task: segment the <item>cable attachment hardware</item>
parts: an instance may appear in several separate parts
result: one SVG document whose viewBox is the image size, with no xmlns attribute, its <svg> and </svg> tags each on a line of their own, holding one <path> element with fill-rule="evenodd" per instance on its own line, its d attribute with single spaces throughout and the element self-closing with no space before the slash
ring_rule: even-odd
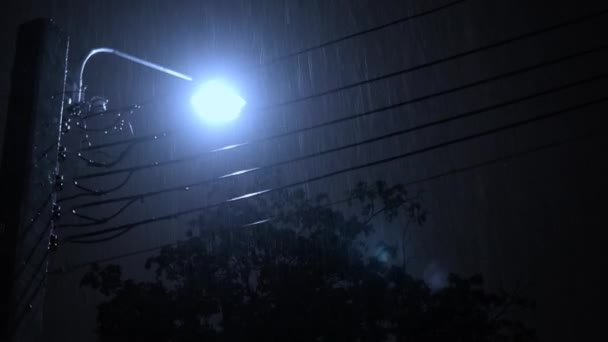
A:
<svg viewBox="0 0 608 342">
<path fill-rule="evenodd" d="M 51 251 L 56 251 L 58 247 L 58 237 L 56 234 L 52 233 L 49 236 L 49 240 L 48 249 Z"/>
<path fill-rule="evenodd" d="M 67 147 L 65 146 L 59 146 L 58 151 L 58 158 L 61 163 L 67 159 Z"/>
<path fill-rule="evenodd" d="M 57 191 L 59 191 L 63 190 L 64 184 L 64 176 L 62 175 L 56 175 L 55 180 L 55 190 Z"/>
<path fill-rule="evenodd" d="M 54 202 L 52 209 L 52 217 L 54 221 L 56 221 L 60 220 L 61 216 L 61 207 L 59 204 L 55 203 Z"/>
</svg>

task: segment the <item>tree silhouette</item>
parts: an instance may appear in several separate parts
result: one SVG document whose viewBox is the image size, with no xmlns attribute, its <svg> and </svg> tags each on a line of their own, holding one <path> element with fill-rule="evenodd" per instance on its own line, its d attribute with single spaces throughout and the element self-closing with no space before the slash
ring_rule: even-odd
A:
<svg viewBox="0 0 608 342">
<path fill-rule="evenodd" d="M 347 196 L 347 209 L 339 211 L 325 194 L 308 200 L 302 191 L 282 192 L 269 199 L 237 203 L 199 217 L 191 223 L 193 229 L 186 240 L 173 247 L 166 247 L 147 261 L 145 267 L 155 271 L 155 281 L 123 280 L 120 267 L 114 264 L 102 268 L 94 264 L 82 280 L 82 285 L 98 290 L 108 298 L 98 306 L 98 333 L 102 341 L 446 341 L 529 341 L 534 339 L 532 332 L 521 323 L 510 318 L 511 310 L 518 308 L 529 308 L 531 303 L 513 294 L 485 292 L 480 276 L 465 278 L 450 274 L 446 288 L 435 290 L 406 272 L 405 262 L 398 266 L 398 245 L 385 245 L 389 260 L 380 261 L 369 253 L 365 237 L 373 233 L 373 223 L 377 218 L 390 222 L 399 217 L 405 217 L 404 238 L 408 226 L 424 224 L 426 215 L 417 196 L 410 196 L 402 185 L 389 186 L 382 181 L 371 184 L 361 183 Z M 242 225 L 262 217 L 272 217 L 273 221 L 247 227 Z M 402 260 L 406 241 L 401 241 Z"/>
</svg>

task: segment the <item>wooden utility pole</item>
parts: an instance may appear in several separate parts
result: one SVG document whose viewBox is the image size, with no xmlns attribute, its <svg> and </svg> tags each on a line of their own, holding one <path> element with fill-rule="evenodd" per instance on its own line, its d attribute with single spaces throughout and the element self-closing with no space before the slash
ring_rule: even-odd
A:
<svg viewBox="0 0 608 342">
<path fill-rule="evenodd" d="M 6 125 L 0 175 L 0 269 L 2 281 L 0 281 L 0 323 L 2 327 L 1 341 L 42 341 L 42 308 L 47 267 L 47 258 L 52 241 L 53 217 L 59 217 L 60 211 L 55 200 L 55 191 L 61 184 L 61 177 L 58 171 L 62 117 L 64 105 L 69 38 L 50 19 L 38 19 L 21 25 L 18 33 Z"/>
</svg>

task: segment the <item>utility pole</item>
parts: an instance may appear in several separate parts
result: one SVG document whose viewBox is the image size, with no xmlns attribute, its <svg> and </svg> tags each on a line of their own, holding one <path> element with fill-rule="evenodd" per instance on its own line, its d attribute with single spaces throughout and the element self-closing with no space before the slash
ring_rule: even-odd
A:
<svg viewBox="0 0 608 342">
<path fill-rule="evenodd" d="M 55 192 L 62 187 L 62 179 L 59 172 L 59 159 L 63 153 L 60 146 L 66 84 L 69 38 L 50 19 L 37 19 L 20 26 L 17 37 L 15 61 L 12 72 L 11 89 L 6 124 L 0 176 L 0 269 L 2 281 L 0 281 L 0 316 L 1 332 L 0 341 L 42 341 L 42 318 L 48 254 L 57 245 L 53 233 L 53 222 L 60 217 L 60 208 L 56 205 Z"/>
</svg>

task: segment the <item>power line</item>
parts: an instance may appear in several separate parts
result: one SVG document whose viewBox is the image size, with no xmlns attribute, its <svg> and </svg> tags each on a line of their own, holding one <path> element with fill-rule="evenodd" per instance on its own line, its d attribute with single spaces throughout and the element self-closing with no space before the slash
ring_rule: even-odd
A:
<svg viewBox="0 0 608 342">
<path fill-rule="evenodd" d="M 293 183 L 274 188 L 265 189 L 229 199 L 224 201 L 196 208 L 181 211 L 166 215 L 146 219 L 96 231 L 86 233 L 74 234 L 66 237 L 63 241 L 74 243 L 87 243 L 87 240 L 79 240 L 79 239 L 119 232 L 123 233 L 142 225 L 162 221 L 175 219 L 181 216 L 216 208 L 221 206 L 266 194 L 300 186 L 338 175 L 383 164 L 413 156 L 467 141 L 476 139 L 533 123 L 566 114 L 572 111 L 588 107 L 608 101 L 608 97 L 604 97 L 599 99 L 568 107 L 563 109 L 542 114 L 528 119 L 486 130 L 473 134 L 462 137 L 449 140 L 426 147 L 375 161 L 341 169 Z"/>
<path fill-rule="evenodd" d="M 102 162 L 91 159 L 84 156 L 79 152 L 77 155 L 79 159 L 84 161 L 88 166 L 100 168 L 111 168 L 115 166 L 125 159 L 128 154 L 131 150 L 137 144 L 134 143 L 127 145 L 127 147 L 121 151 L 119 155 L 113 160 L 109 162 Z"/>
<path fill-rule="evenodd" d="M 121 259 L 129 257 L 143 254 L 159 250 L 163 248 L 172 246 L 177 244 L 177 242 L 173 243 L 169 243 L 154 247 L 143 249 L 138 250 L 109 257 L 97 259 L 96 260 L 82 263 L 73 266 L 68 270 L 63 270 L 59 268 L 49 271 L 49 274 L 60 274 L 69 273 L 81 268 L 86 267 L 93 264 L 99 263 L 103 263 Z"/>
<path fill-rule="evenodd" d="M 333 45 L 357 37 L 385 29 L 392 26 L 398 25 L 410 20 L 426 16 L 446 9 L 465 2 L 464 0 L 458 0 L 415 14 L 405 16 L 390 22 L 354 33 L 343 36 L 320 44 L 314 45 L 304 49 L 268 60 L 261 66 L 266 67 L 288 59 Z"/>
<path fill-rule="evenodd" d="M 149 100 L 141 103 L 128 105 L 122 107 L 105 110 L 96 112 L 88 113 L 82 116 L 83 119 L 88 119 L 93 117 L 102 116 L 109 114 L 114 114 L 118 115 L 123 113 L 121 112 L 126 112 L 130 113 L 135 111 L 141 109 L 145 103 L 148 103 L 153 101 L 154 100 Z"/>
<path fill-rule="evenodd" d="M 603 45 L 598 47 L 586 50 L 521 68 L 479 80 L 455 87 L 410 99 L 386 106 L 327 121 L 306 127 L 254 139 L 248 141 L 230 145 L 190 156 L 166 161 L 157 162 L 125 168 L 94 173 L 86 174 L 74 178 L 80 180 L 124 173 L 128 173 L 185 162 L 204 157 L 209 156 L 215 153 L 267 142 L 282 138 L 349 121 L 423 101 L 478 86 L 498 80 L 515 76 L 541 68 L 564 62 L 573 59 L 582 57 L 594 53 L 606 51 L 608 45 Z M 129 145 L 129 148 L 134 145 Z"/>
<path fill-rule="evenodd" d="M 478 53 L 487 50 L 507 45 L 514 42 L 526 39 L 552 31 L 564 28 L 573 25 L 581 23 L 608 13 L 608 8 L 601 11 L 585 15 L 543 28 L 479 47 L 411 67 L 372 78 L 331 89 L 311 95 L 267 106 L 259 109 L 268 109 L 274 107 L 278 107 L 315 98 L 325 96 L 330 94 L 353 88 L 369 83 L 401 75 L 433 66 L 446 62 Z M 152 141 L 169 136 L 177 132 L 175 131 L 165 131 L 154 134 L 103 144 L 87 147 L 80 150 L 87 151 L 129 144 L 135 144 Z"/>
<path fill-rule="evenodd" d="M 367 84 L 409 73 L 430 67 L 456 59 L 468 56 L 487 50 L 507 45 L 511 43 L 529 38 L 545 33 L 583 22 L 608 13 L 608 9 L 599 12 L 590 14 L 541 29 L 518 35 L 514 37 L 496 42 L 462 52 L 446 57 L 441 58 L 415 66 L 405 68 L 379 76 L 352 83 L 310 95 L 262 107 L 261 110 L 266 110 L 293 104 L 328 95 L 361 86 Z"/>
<path fill-rule="evenodd" d="M 603 74 L 597 76 L 561 85 L 520 97 L 476 109 L 463 112 L 455 115 L 413 126 L 381 135 L 340 146 L 304 155 L 274 163 L 237 171 L 215 178 L 189 184 L 185 184 L 169 188 L 139 194 L 120 197 L 85 203 L 73 207 L 74 210 L 102 205 L 112 203 L 129 201 L 129 205 L 136 200 L 177 191 L 187 191 L 193 188 L 211 184 L 229 178 L 245 174 L 258 172 L 317 157 L 399 136 L 435 126 L 448 123 L 470 117 L 546 95 L 562 91 L 600 80 L 605 79 L 607 75 Z M 89 223 L 87 224 L 72 224 L 60 226 L 61 228 L 94 225 Z M 100 219 L 99 222 L 104 223 L 109 220 L 104 219 Z M 125 208 L 123 207 L 118 211 L 122 212 Z M 117 217 L 113 214 L 108 217 Z"/>
<path fill-rule="evenodd" d="M 49 237 L 48 236 L 53 223 L 52 219 L 48 221 L 43 228 L 39 233 L 36 241 L 29 250 L 29 251 L 25 259 L 20 265 L 20 266 L 15 273 L 13 277 L 15 280 L 19 278 L 28 266 L 32 266 L 30 262 L 32 258 L 39 249 L 40 244 L 45 236 Z"/>
<path fill-rule="evenodd" d="M 526 157 L 535 153 L 541 152 L 576 142 L 580 142 L 593 137 L 597 135 L 592 133 L 560 140 L 538 146 L 534 148 L 519 152 L 510 154 L 500 157 L 469 165 L 464 167 L 456 168 L 430 176 L 407 182 L 403 186 L 409 186 L 427 182 L 461 173 L 468 172 L 485 167 L 514 160 L 518 158 Z M 52 274 L 61 274 L 73 272 L 77 270 L 94 264 L 105 263 L 130 257 L 149 253 L 179 244 L 181 242 L 172 242 L 149 248 L 140 249 L 125 253 L 102 258 L 77 264 L 72 266 L 67 270 L 57 269 L 48 273 Z M 333 206 L 347 202 L 351 198 L 345 198 L 320 207 L 328 207 Z M 269 222 L 272 219 L 265 219 L 241 226 L 243 227 L 255 225 L 259 221 Z"/>
<path fill-rule="evenodd" d="M 59 226 L 58 228 L 77 227 L 85 227 L 93 225 L 97 225 L 105 223 L 110 221 L 118 216 L 127 209 L 138 200 L 142 197 L 134 197 L 129 200 L 122 206 L 117 211 L 110 215 L 102 218 L 96 218 L 78 213 L 74 209 L 72 212 L 73 215 L 79 218 L 84 219 L 88 221 L 93 221 L 89 223 L 72 224 L 68 224 Z"/>
<path fill-rule="evenodd" d="M 127 176 L 119 183 L 111 188 L 103 190 L 99 190 L 91 189 L 80 184 L 76 181 L 74 181 L 75 187 L 85 192 L 77 194 L 58 199 L 58 202 L 62 202 L 79 198 L 91 196 L 102 196 L 113 192 L 120 189 L 126 185 L 132 176 L 134 172 L 128 172 Z"/>
<path fill-rule="evenodd" d="M 25 316 L 30 311 L 28 305 L 23 305 L 21 310 L 14 322 L 9 332 L 10 339 L 12 338 L 17 331 L 17 329 L 20 325 Z M 38 294 L 40 290 L 44 287 L 45 282 L 47 278 L 47 273 L 44 273 L 42 277 L 41 277 L 32 293 L 28 298 L 27 302 L 32 302 Z M 32 287 L 28 284 L 28 288 Z M 32 282 L 36 279 L 34 278 Z"/>
<path fill-rule="evenodd" d="M 32 218 L 30 218 L 28 224 L 24 228 L 17 241 L 20 243 L 25 239 L 29 232 L 35 225 L 38 220 L 42 214 L 43 210 L 50 204 L 52 203 L 54 192 L 50 192 L 46 197 L 42 204 L 35 210 Z"/>
<path fill-rule="evenodd" d="M 57 143 L 55 142 L 53 142 L 41 152 L 39 156 L 35 158 L 35 162 L 31 164 L 35 165 L 39 163 L 45 158 L 47 157 L 49 152 L 50 152 L 55 148 L 57 147 Z"/>
<path fill-rule="evenodd" d="M 24 299 L 31 288 L 31 287 L 40 273 L 45 274 L 46 274 L 46 270 L 42 273 L 43 266 L 46 265 L 47 259 L 49 252 L 48 248 L 47 248 L 41 258 L 37 265 L 35 267 L 31 278 L 27 286 L 24 287 L 17 299 L 16 304 L 20 304 L 23 299 Z"/>
<path fill-rule="evenodd" d="M 77 122 L 75 126 L 79 129 L 84 132 L 91 133 L 102 133 L 106 134 L 110 131 L 114 131 L 124 126 L 124 120 L 122 116 L 118 113 L 114 119 L 114 121 L 104 126 L 92 128 L 81 125 Z M 82 122 L 85 124 L 87 123 Z"/>
</svg>

